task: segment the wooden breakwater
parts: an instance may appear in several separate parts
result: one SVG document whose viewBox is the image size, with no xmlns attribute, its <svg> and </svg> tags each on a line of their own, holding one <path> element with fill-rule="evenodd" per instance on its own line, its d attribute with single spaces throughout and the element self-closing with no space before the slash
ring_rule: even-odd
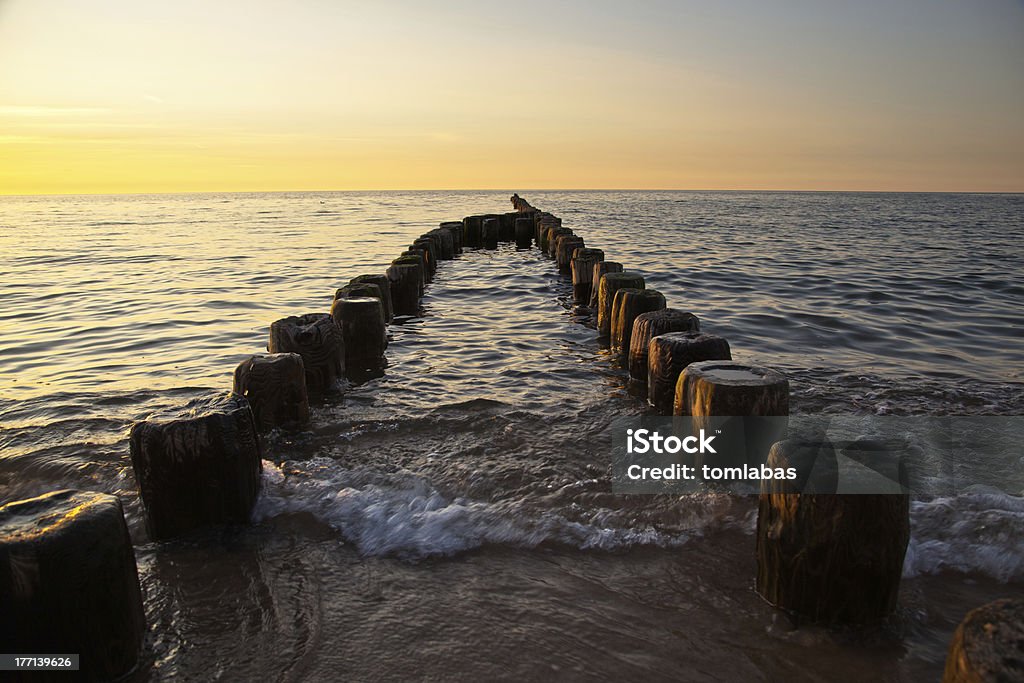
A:
<svg viewBox="0 0 1024 683">
<path fill-rule="evenodd" d="M 774 369 L 732 361 L 729 341 L 702 330 L 697 315 L 671 306 L 662 293 L 647 287 L 644 275 L 613 260 L 554 215 L 513 194 L 513 212 L 471 216 L 443 223 L 412 241 L 382 273 L 360 274 L 335 291 L 330 310 L 287 316 L 271 323 L 266 352 L 245 357 L 235 370 L 232 392 L 196 413 L 136 423 L 131 430 L 130 452 L 151 539 L 171 539 L 209 525 L 247 523 L 260 490 L 262 461 L 261 435 L 269 430 L 303 428 L 309 421 L 309 403 L 338 390 L 341 379 L 384 371 L 388 326 L 397 318 L 419 315 L 422 297 L 442 262 L 455 259 L 467 249 L 497 249 L 504 241 L 551 257 L 558 272 L 571 279 L 575 305 L 590 308 L 597 335 L 608 343 L 612 357 L 627 365 L 632 383 L 644 386 L 654 414 L 690 416 L 695 424 L 718 415 L 737 418 L 786 417 L 789 410 L 789 381 Z M 103 494 L 63 491 L 0 506 L 0 640 L 19 652 L 63 651 L 80 653 L 86 681 L 120 677 L 137 665 L 145 624 L 134 554 L 119 500 Z M 908 495 L 835 495 L 834 454 L 828 444 L 771 439 L 763 443 L 764 461 L 775 467 L 798 465 L 820 478 L 808 489 L 765 480 L 759 497 L 756 590 L 771 603 L 801 618 L 830 623 L 871 624 L 889 616 L 895 608 L 909 532 Z M 1014 636 L 992 640 L 973 612 L 961 627 L 951 647 L 946 681 L 986 680 L 1013 671 Z M 1021 608 L 1000 605 L 984 613 L 984 623 L 1000 622 L 1003 634 L 1021 633 Z"/>
</svg>

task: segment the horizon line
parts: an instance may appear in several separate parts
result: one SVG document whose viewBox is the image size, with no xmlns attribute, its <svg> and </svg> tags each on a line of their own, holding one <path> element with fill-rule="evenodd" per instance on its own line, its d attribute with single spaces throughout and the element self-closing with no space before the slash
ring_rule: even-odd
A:
<svg viewBox="0 0 1024 683">
<path fill-rule="evenodd" d="M 1017 190 L 896 190 L 866 189 L 850 190 L 842 189 L 772 188 L 659 188 L 625 187 L 621 188 L 526 188 L 520 189 L 498 188 L 378 188 L 245 190 L 188 190 L 121 192 L 60 192 L 10 193 L 0 190 L 0 197 L 16 198 L 21 197 L 132 196 L 214 194 L 284 194 L 288 193 L 303 194 L 328 193 L 390 192 L 617 192 L 671 192 L 744 193 L 762 192 L 769 193 L 801 193 L 884 194 L 978 194 L 1011 195 L 1024 194 L 1024 188 Z"/>
</svg>

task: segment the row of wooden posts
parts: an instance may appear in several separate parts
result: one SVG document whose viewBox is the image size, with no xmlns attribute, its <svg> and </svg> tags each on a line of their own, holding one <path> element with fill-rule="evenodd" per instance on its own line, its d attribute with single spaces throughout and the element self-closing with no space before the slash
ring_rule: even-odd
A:
<svg viewBox="0 0 1024 683">
<path fill-rule="evenodd" d="M 261 433 L 271 429 L 301 427 L 309 422 L 309 401 L 336 389 L 345 377 L 358 379 L 383 368 L 388 326 L 395 317 L 419 315 L 421 297 L 441 261 L 454 259 L 465 249 L 495 249 L 504 241 L 523 249 L 536 247 L 556 261 L 559 272 L 571 277 L 575 304 L 592 308 L 597 332 L 628 365 L 632 381 L 647 385 L 648 398 L 657 414 L 690 415 L 696 421 L 709 416 L 787 416 L 790 386 L 781 374 L 771 369 L 732 361 L 728 341 L 702 331 L 697 316 L 668 306 L 663 294 L 645 287 L 644 276 L 606 258 L 558 219 L 514 194 L 512 213 L 473 216 L 443 224 L 414 240 L 382 274 L 361 274 L 336 291 L 330 312 L 289 316 L 271 324 L 266 354 L 251 355 L 236 367 L 232 393 L 176 419 L 140 421 L 130 433 L 131 458 L 152 540 L 170 539 L 211 524 L 247 523 L 260 490 L 262 462 Z M 114 679 L 136 666 L 146 625 L 134 554 L 119 498 L 95 492 L 59 491 L 0 507 L 0 642 L 17 652 L 80 652 L 82 680 Z M 773 604 L 816 621 L 865 623 L 884 618 L 894 609 L 909 531 L 907 495 L 798 495 L 777 482 L 761 492 L 757 536 L 757 590 Z M 947 681 L 969 680 L 992 656 L 991 639 L 980 623 L 993 611 L 1021 622 L 1021 603 L 996 604 L 972 612 L 957 631 L 947 664 Z M 819 445 L 785 440 L 773 444 L 767 458 L 770 467 L 806 466 L 825 456 Z"/>
</svg>

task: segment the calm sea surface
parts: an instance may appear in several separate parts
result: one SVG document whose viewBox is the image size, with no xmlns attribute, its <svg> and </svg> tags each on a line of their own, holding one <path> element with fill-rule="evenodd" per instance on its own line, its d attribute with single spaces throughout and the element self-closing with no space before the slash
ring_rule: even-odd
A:
<svg viewBox="0 0 1024 683">
<path fill-rule="evenodd" d="M 899 614 L 884 630 L 864 634 L 793 627 L 753 593 L 755 504 L 749 498 L 709 492 L 676 498 L 615 496 L 609 491 L 609 425 L 613 419 L 647 411 L 571 303 L 571 286 L 537 250 L 470 251 L 442 264 L 424 299 L 423 316 L 391 325 L 387 373 L 316 405 L 309 430 L 267 438 L 264 489 L 252 528 L 216 531 L 157 546 L 146 537 L 128 454 L 127 431 L 132 422 L 230 389 L 232 369 L 249 354 L 264 351 L 269 323 L 290 314 L 327 311 L 335 289 L 360 273 L 379 273 L 413 238 L 444 220 L 510 210 L 507 192 L 386 192 L 0 198 L 0 503 L 70 486 L 120 495 L 135 539 L 150 626 L 146 666 L 137 679 L 290 680 L 428 678 L 482 678 L 830 680 L 924 680 L 938 677 L 950 633 L 968 608 L 1022 590 L 1024 571 L 1024 454 L 1011 454 L 993 485 L 915 501 Z M 691 311 L 732 345 L 734 358 L 776 367 L 790 378 L 794 412 L 869 415 L 1023 415 L 1024 402 L 1024 195 L 638 192 L 522 192 L 663 293 L 671 306 Z"/>
</svg>

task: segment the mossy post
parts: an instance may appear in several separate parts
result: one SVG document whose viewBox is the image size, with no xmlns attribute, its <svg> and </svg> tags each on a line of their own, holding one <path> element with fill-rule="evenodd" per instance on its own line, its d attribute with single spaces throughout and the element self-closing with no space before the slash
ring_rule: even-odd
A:
<svg viewBox="0 0 1024 683">
<path fill-rule="evenodd" d="M 585 305 L 589 302 L 592 286 L 595 264 L 604 261 L 605 255 L 601 249 L 582 248 L 576 248 L 570 261 L 570 269 L 573 286 L 573 292 L 574 302 L 579 305 Z"/>
<path fill-rule="evenodd" d="M 797 480 L 762 479 L 757 524 L 757 591 L 772 604 L 810 620 L 833 624 L 875 624 L 895 610 L 906 548 L 910 536 L 908 495 L 836 495 L 837 469 L 835 452 L 829 444 L 811 441 L 787 440 L 773 444 L 765 464 L 772 469 L 794 467 L 800 475 Z"/>
<path fill-rule="evenodd" d="M 330 315 L 341 329 L 344 339 L 346 358 L 346 367 L 349 372 L 375 368 L 381 365 L 387 343 L 386 328 L 383 317 L 383 310 L 379 299 L 370 297 L 356 297 L 335 299 Z"/>
<path fill-rule="evenodd" d="M 666 305 L 665 297 L 655 289 L 642 289 L 624 288 L 616 291 L 613 301 L 611 321 L 611 336 L 610 345 L 612 353 L 624 358 L 628 358 L 634 326 L 634 322 L 638 316 L 644 313 L 665 309 Z"/>
<path fill-rule="evenodd" d="M 715 464 L 723 466 L 743 465 L 759 466 L 764 463 L 772 445 L 785 437 L 787 421 L 789 410 L 789 382 L 779 371 L 765 367 L 726 360 L 707 360 L 690 364 L 684 368 L 677 381 L 673 410 L 674 415 L 692 415 L 692 427 L 695 432 L 702 429 L 709 433 L 721 430 Z M 695 461 L 698 466 L 703 463 L 699 453 Z"/>
<path fill-rule="evenodd" d="M 621 263 L 610 261 L 601 261 L 594 264 L 593 273 L 591 279 L 591 292 L 590 299 L 588 303 L 591 309 L 597 310 L 599 302 L 600 283 L 605 274 L 612 273 L 620 273 L 624 271 L 624 267 Z"/>
<path fill-rule="evenodd" d="M 555 258 L 557 267 L 559 272 L 565 274 L 571 274 L 571 262 L 573 254 L 577 249 L 585 248 L 585 243 L 583 238 L 576 235 L 562 235 L 557 240 L 555 250 Z"/>
<path fill-rule="evenodd" d="M 607 272 L 601 277 L 599 282 L 597 328 L 600 337 L 605 338 L 610 337 L 611 329 L 612 308 L 615 294 L 619 289 L 632 288 L 641 290 L 645 288 L 645 282 L 643 276 L 636 272 L 629 271 L 621 272 Z"/>
<path fill-rule="evenodd" d="M 315 313 L 284 318 L 271 323 L 268 347 L 269 353 L 296 353 L 302 357 L 308 394 L 318 396 L 335 388 L 338 381 L 345 373 L 345 350 L 342 332 L 328 313 Z"/>
<path fill-rule="evenodd" d="M 376 285 L 379 289 L 381 302 L 384 312 L 386 323 L 390 323 L 393 319 L 394 315 L 390 289 L 390 281 L 386 274 L 366 274 L 357 276 L 350 281 L 352 285 L 364 283 Z"/>
<path fill-rule="evenodd" d="M 942 683 L 981 683 L 1011 681 L 1024 681 L 1024 600 L 1005 598 L 987 604 L 969 612 L 954 633 L 948 652 Z"/>
<path fill-rule="evenodd" d="M 386 274 L 389 280 L 393 308 L 395 316 L 414 316 L 419 314 L 422 267 L 418 259 L 413 262 L 403 261 L 399 259 L 388 268 Z"/>
<path fill-rule="evenodd" d="M 718 336 L 696 332 L 673 332 L 652 337 L 648 345 L 648 353 L 647 384 L 649 401 L 659 415 L 673 415 L 673 404 L 680 375 L 687 366 L 695 362 L 710 360 L 731 360 L 731 350 L 727 341 Z"/>
<path fill-rule="evenodd" d="M 278 427 L 301 427 L 309 422 L 309 404 L 302 358 L 298 353 L 255 354 L 241 362 L 236 368 L 234 375 L 233 392 L 246 398 L 252 410 L 257 429 L 265 431 Z"/>
<path fill-rule="evenodd" d="M 517 218 L 515 222 L 515 239 L 517 248 L 524 249 L 530 248 L 532 245 L 534 231 L 532 221 L 527 218 Z"/>
<path fill-rule="evenodd" d="M 246 398 L 233 393 L 207 405 L 202 412 L 170 420 L 148 420 L 135 423 L 130 432 L 130 449 L 132 464 L 146 513 L 147 527 L 152 538 L 157 540 L 175 537 L 207 525 L 229 523 L 247 523 L 260 489 L 262 454 L 253 415 Z"/>
<path fill-rule="evenodd" d="M 0 506 L 0 643 L 8 654 L 78 654 L 80 668 L 68 680 L 103 681 L 119 679 L 137 667 L 146 629 L 145 618 L 135 556 L 119 498 L 104 493 L 62 490 Z M 65 672 L 48 675 L 40 671 L 26 671 L 23 677 L 11 680 L 65 680 Z"/>
<path fill-rule="evenodd" d="M 488 217 L 483 220 L 482 227 L 482 242 L 484 249 L 493 250 L 498 248 L 501 226 L 499 217 Z"/>
<path fill-rule="evenodd" d="M 645 385 L 648 380 L 648 350 L 650 341 L 653 337 L 672 332 L 700 332 L 700 324 L 698 318 L 690 313 L 675 308 L 664 308 L 664 309 L 643 313 L 637 316 L 634 322 L 629 351 L 629 370 L 631 379 Z M 674 384 L 672 390 L 674 396 Z"/>
</svg>

